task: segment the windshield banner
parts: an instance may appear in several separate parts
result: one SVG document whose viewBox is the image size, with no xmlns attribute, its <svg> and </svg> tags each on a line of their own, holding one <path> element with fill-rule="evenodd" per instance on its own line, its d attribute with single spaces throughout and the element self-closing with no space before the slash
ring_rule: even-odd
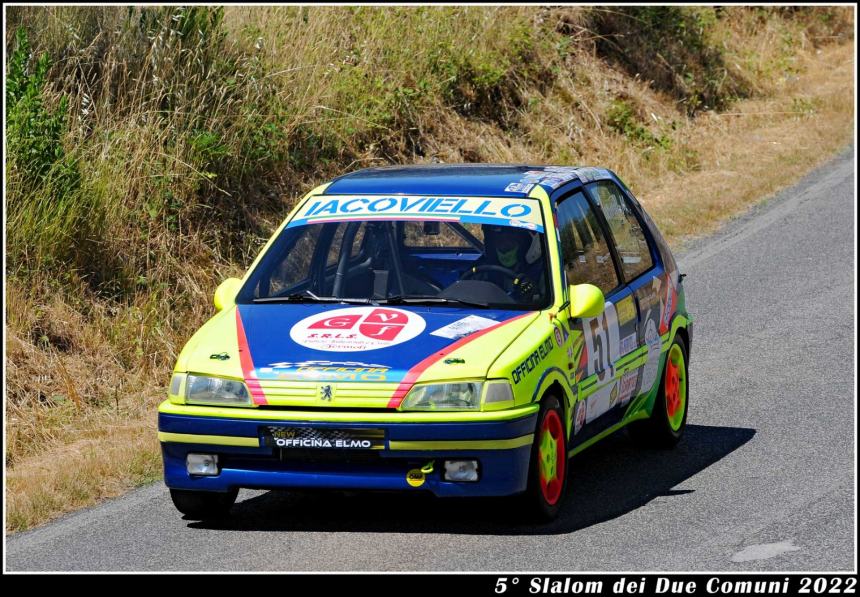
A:
<svg viewBox="0 0 860 597">
<path fill-rule="evenodd" d="M 523 198 L 485 198 L 479 197 L 347 195 L 343 196 L 314 196 L 298 211 L 287 227 L 293 227 L 315 223 L 351 221 L 382 220 L 452 221 L 465 223 L 492 224 L 517 227 L 543 232 L 543 221 L 538 200 Z"/>
</svg>

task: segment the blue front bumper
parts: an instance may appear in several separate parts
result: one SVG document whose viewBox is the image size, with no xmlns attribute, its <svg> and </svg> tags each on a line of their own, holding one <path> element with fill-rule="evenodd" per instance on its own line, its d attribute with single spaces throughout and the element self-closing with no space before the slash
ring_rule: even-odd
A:
<svg viewBox="0 0 860 597">
<path fill-rule="evenodd" d="M 235 488 L 273 489 L 284 488 L 312 488 L 429 491 L 438 496 L 500 496 L 518 493 L 526 489 L 531 446 L 537 414 L 507 421 L 440 423 L 358 423 L 256 420 L 167 414 L 159 413 L 159 426 L 166 485 L 175 489 L 225 491 Z M 272 425 L 321 429 L 383 429 L 385 437 L 383 449 L 370 451 L 305 450 L 298 452 L 265 445 L 263 429 Z M 450 482 L 443 479 L 445 459 L 474 459 L 479 461 L 479 480 L 475 482 Z M 189 475 L 186 470 L 186 455 L 190 452 L 218 454 L 221 472 L 214 476 Z M 407 482 L 407 474 L 416 469 L 428 469 L 432 462 L 432 471 L 419 482 Z"/>
</svg>

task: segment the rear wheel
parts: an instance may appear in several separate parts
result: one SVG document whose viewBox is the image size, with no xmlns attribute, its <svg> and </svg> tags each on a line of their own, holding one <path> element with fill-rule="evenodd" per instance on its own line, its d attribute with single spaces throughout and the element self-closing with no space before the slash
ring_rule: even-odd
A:
<svg viewBox="0 0 860 597">
<path fill-rule="evenodd" d="M 642 445 L 659 448 L 673 448 L 681 438 L 686 425 L 688 406 L 687 350 L 683 338 L 676 336 L 668 351 L 659 389 L 650 418 L 632 423 L 628 427 L 631 437 Z"/>
<path fill-rule="evenodd" d="M 200 520 L 218 518 L 226 516 L 234 503 L 238 494 L 238 489 L 234 489 L 225 493 L 201 491 L 170 489 L 170 495 L 175 507 L 190 519 Z"/>
<path fill-rule="evenodd" d="M 547 395 L 542 401 L 530 462 L 528 488 L 523 498 L 527 511 L 536 518 L 543 521 L 550 521 L 557 516 L 566 489 L 568 468 L 565 426 L 563 420 L 563 412 L 557 397 Z"/>
</svg>

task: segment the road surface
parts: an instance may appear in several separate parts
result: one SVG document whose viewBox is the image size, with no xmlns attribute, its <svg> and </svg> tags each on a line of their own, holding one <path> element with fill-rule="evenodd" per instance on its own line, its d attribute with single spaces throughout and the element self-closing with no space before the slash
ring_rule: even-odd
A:
<svg viewBox="0 0 860 597">
<path fill-rule="evenodd" d="M 492 571 L 849 570 L 854 568 L 855 427 L 854 352 L 854 151 L 851 147 L 792 187 L 678 255 L 695 327 L 690 374 L 690 411 L 685 439 L 673 452 L 641 451 L 622 432 L 573 459 L 571 481 L 563 516 L 552 525 L 537 527 L 516 522 L 505 500 L 446 501 L 388 494 L 302 494 L 242 491 L 230 521 L 216 525 L 185 521 L 174 509 L 161 482 L 39 528 L 7 537 L 7 570 L 251 570 Z"/>
</svg>

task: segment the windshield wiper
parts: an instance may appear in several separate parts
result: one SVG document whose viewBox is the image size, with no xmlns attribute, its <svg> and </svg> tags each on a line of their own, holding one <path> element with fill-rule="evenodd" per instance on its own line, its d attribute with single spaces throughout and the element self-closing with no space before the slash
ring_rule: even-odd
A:
<svg viewBox="0 0 860 597">
<path fill-rule="evenodd" d="M 417 295 L 404 296 L 400 295 L 396 295 L 383 299 L 377 299 L 376 302 L 383 304 L 425 304 L 429 303 L 452 304 L 461 304 L 486 308 L 490 306 L 488 303 L 466 300 L 457 298 Z"/>
<path fill-rule="evenodd" d="M 297 303 L 314 302 L 337 303 L 366 304 L 370 304 L 372 300 L 363 298 L 343 298 L 327 296 L 318 296 L 308 290 L 298 293 L 292 293 L 284 296 L 262 297 L 253 299 L 253 303 L 288 303 L 293 302 Z"/>
</svg>

